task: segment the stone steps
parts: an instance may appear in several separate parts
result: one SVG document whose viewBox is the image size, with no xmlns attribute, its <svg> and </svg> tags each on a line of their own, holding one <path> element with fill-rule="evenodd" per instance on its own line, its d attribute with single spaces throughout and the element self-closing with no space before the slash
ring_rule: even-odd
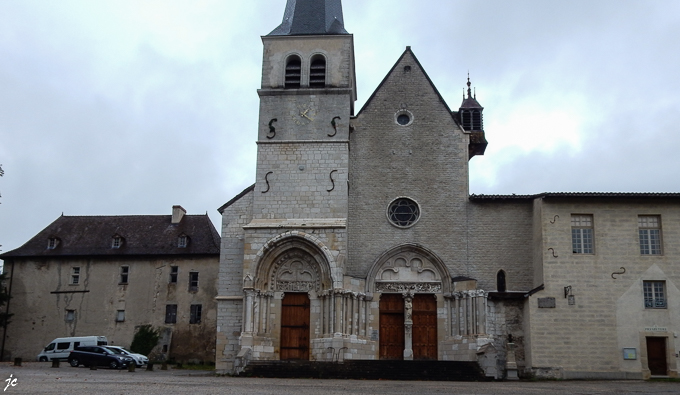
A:
<svg viewBox="0 0 680 395">
<path fill-rule="evenodd" d="M 347 360 L 343 362 L 320 362 L 312 361 L 292 360 L 290 361 L 250 361 L 241 376 L 254 377 L 283 378 L 308 378 L 327 379 L 412 380 L 435 381 L 485 381 L 489 380 L 476 362 L 458 361 L 413 361 L 391 360 Z"/>
</svg>

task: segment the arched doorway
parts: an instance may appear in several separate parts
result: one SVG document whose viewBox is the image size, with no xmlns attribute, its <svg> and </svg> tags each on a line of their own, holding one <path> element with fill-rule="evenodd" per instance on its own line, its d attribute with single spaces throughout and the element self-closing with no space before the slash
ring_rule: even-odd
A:
<svg viewBox="0 0 680 395">
<path fill-rule="evenodd" d="M 252 282 L 253 292 L 262 300 L 254 304 L 260 308 L 259 320 L 267 322 L 264 326 L 266 333 L 260 332 L 254 333 L 253 344 L 270 344 L 275 351 L 273 357 L 283 360 L 309 360 L 312 336 L 310 328 L 318 325 L 320 304 L 317 295 L 323 291 L 332 288 L 328 258 L 322 244 L 315 240 L 307 241 L 312 236 L 299 234 L 294 236 L 277 236 L 261 250 L 256 275 Z M 253 316 L 258 317 L 258 312 L 254 312 Z M 317 313 L 312 313 L 315 308 Z"/>
<path fill-rule="evenodd" d="M 446 268 L 437 256 L 422 246 L 410 244 L 400 246 L 385 253 L 377 260 L 368 276 L 367 287 L 369 292 L 380 294 L 379 355 L 379 359 L 438 359 L 438 296 L 450 291 L 450 277 Z"/>
</svg>

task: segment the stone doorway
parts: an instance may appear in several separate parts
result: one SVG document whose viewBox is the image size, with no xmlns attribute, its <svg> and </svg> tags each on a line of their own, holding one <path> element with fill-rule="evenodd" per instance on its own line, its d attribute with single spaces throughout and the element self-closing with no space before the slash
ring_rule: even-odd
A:
<svg viewBox="0 0 680 395">
<path fill-rule="evenodd" d="M 667 375 L 668 367 L 667 368 L 666 337 L 646 337 L 648 364 L 651 375 L 659 375 L 663 376 Z"/>
<path fill-rule="evenodd" d="M 310 300 L 307 293 L 286 293 L 282 301 L 281 319 L 280 360 L 309 360 L 310 334 Z"/>
</svg>

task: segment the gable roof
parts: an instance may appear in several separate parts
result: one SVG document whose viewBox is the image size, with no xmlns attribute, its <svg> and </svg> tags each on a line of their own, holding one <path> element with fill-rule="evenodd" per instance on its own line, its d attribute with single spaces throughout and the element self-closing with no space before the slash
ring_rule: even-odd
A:
<svg viewBox="0 0 680 395">
<path fill-rule="evenodd" d="M 456 124 L 460 125 L 459 121 L 456 117 L 454 111 L 453 113 L 444 99 L 415 55 L 412 51 L 410 46 L 407 46 L 405 50 L 384 78 L 365 103 L 355 117 L 359 117 L 364 110 L 368 107 L 374 98 L 395 70 L 396 68 L 402 61 L 407 54 L 410 54 L 415 62 L 422 72 L 431 87 Z"/>
<path fill-rule="evenodd" d="M 219 208 L 218 207 L 218 212 L 223 215 L 224 210 L 242 198 L 250 192 L 254 190 L 256 184 L 252 184 L 252 185 L 248 187 L 241 192 Z"/>
<path fill-rule="evenodd" d="M 345 30 L 342 9 L 341 0 L 288 0 L 286 6 L 282 23 L 278 27 L 268 34 L 268 36 L 299 35 L 325 35 L 350 34 Z"/>
<path fill-rule="evenodd" d="M 172 215 L 135 215 L 113 216 L 61 216 L 19 248 L 0 255 L 2 259 L 22 257 L 79 256 L 128 256 L 151 255 L 220 255 L 220 236 L 207 215 L 184 215 L 179 223 L 172 223 Z M 178 248 L 178 238 L 182 235 L 188 236 L 189 240 L 185 248 Z M 112 248 L 112 240 L 114 236 L 122 237 L 122 245 L 118 248 Z M 47 249 L 49 238 L 56 238 L 58 242 L 55 249 Z"/>
</svg>

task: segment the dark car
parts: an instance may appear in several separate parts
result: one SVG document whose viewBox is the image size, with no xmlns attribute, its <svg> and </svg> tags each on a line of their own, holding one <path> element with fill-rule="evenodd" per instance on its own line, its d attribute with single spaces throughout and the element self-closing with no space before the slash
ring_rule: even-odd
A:
<svg viewBox="0 0 680 395">
<path fill-rule="evenodd" d="M 76 367 L 80 365 L 89 366 L 107 366 L 113 369 L 125 367 L 129 364 L 134 362 L 133 358 L 121 354 L 117 354 L 106 348 L 101 346 L 85 346 L 81 347 L 77 347 L 69 354 L 68 361 L 71 366 Z"/>
</svg>

